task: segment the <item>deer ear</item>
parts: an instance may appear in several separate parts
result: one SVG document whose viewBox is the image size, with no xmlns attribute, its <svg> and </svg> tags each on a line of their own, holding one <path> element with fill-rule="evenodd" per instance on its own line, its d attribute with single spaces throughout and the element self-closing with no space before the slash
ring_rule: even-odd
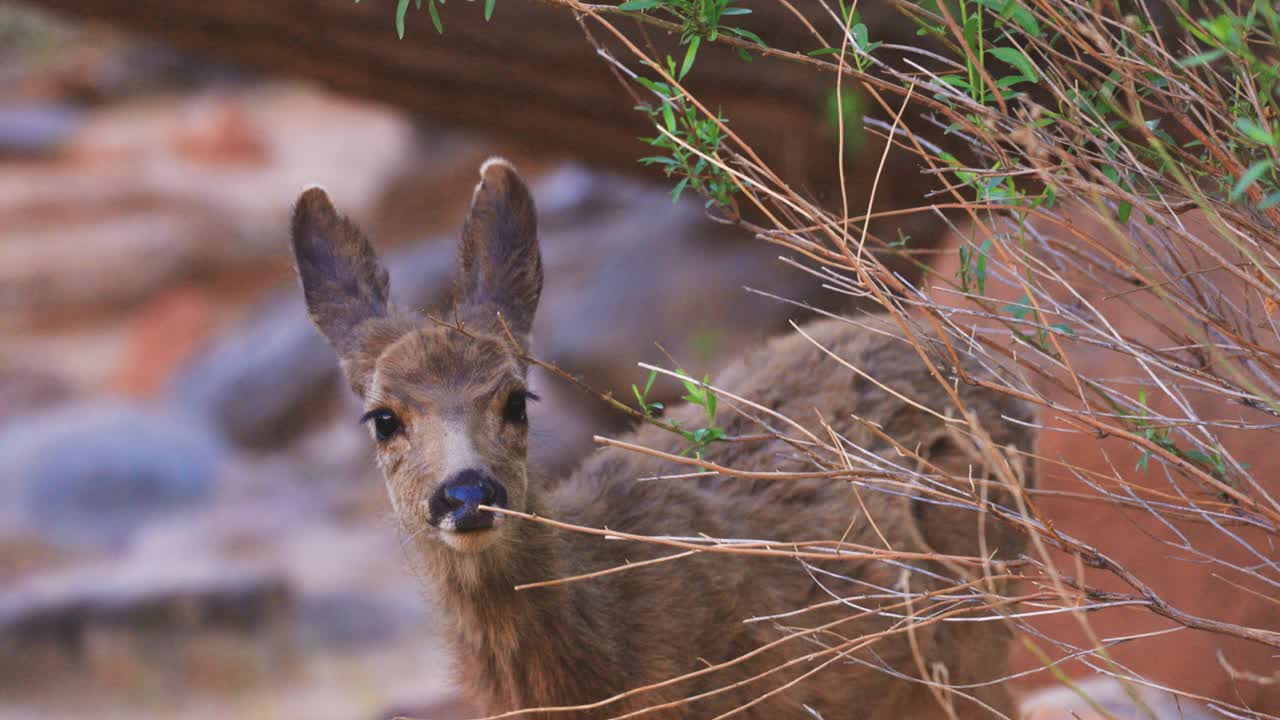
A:
<svg viewBox="0 0 1280 720">
<path fill-rule="evenodd" d="M 309 314 L 315 324 L 343 359 L 349 358 L 359 347 L 359 327 L 369 319 L 387 317 L 389 288 L 388 276 L 370 243 L 357 226 L 337 212 L 325 191 L 318 187 L 310 187 L 301 194 L 294 208 L 291 227 L 291 243 Z"/>
<path fill-rule="evenodd" d="M 488 315 L 490 320 L 495 312 L 500 312 L 509 327 L 523 343 L 530 332 L 542 289 L 543 273 L 537 234 L 534 202 L 527 187 L 514 167 L 503 158 L 491 158 L 482 165 L 480 181 L 473 193 L 472 203 L 463 227 L 459 253 L 460 272 L 458 279 L 456 301 L 465 316 Z"/>
</svg>

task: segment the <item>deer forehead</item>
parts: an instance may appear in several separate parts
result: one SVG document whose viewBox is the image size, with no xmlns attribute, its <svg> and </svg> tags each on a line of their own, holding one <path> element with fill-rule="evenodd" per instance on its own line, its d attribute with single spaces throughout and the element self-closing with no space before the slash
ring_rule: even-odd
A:
<svg viewBox="0 0 1280 720">
<path fill-rule="evenodd" d="M 469 406 L 485 403 L 506 389 L 523 382 L 524 366 L 507 343 L 489 336 L 462 333 L 454 329 L 435 327 L 411 331 L 386 348 L 378 358 L 370 391 L 371 399 L 393 403 L 409 411 L 433 408 L 450 415 L 459 414 Z"/>
</svg>

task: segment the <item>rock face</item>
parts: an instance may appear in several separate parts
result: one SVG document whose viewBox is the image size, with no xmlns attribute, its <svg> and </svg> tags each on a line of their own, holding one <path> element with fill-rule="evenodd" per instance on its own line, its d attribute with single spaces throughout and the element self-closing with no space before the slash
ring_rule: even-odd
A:
<svg viewBox="0 0 1280 720">
<path fill-rule="evenodd" d="M 222 442 L 199 418 L 134 405 L 90 402 L 67 405 L 24 418 L 21 423 L 11 423 L 0 434 L 0 494 L 4 494 L 10 521 L 65 540 L 91 543 L 120 540 L 150 518 L 200 504 L 212 495 L 218 469 L 226 454 Z"/>
</svg>

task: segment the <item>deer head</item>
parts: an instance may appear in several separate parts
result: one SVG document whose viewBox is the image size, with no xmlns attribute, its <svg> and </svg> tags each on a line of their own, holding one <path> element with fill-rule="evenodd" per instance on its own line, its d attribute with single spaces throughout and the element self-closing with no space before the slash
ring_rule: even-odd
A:
<svg viewBox="0 0 1280 720">
<path fill-rule="evenodd" d="M 438 321 L 396 310 L 390 302 L 388 276 L 369 241 L 354 224 L 339 214 L 322 188 L 310 188 L 302 193 L 293 212 L 291 240 L 310 318 L 335 349 L 351 387 L 364 405 L 363 421 L 369 426 L 394 510 L 405 532 L 435 540 L 463 553 L 481 552 L 503 539 L 502 515 L 479 509 L 482 505 L 525 509 L 528 497 L 526 402 L 530 400 L 525 353 L 543 282 L 533 199 L 513 165 L 497 157 L 484 163 L 462 231 L 453 309 Z"/>
</svg>

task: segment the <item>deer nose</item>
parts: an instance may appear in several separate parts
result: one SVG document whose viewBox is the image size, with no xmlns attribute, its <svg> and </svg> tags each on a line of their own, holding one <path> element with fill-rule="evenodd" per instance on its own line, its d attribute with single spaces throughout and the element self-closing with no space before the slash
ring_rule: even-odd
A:
<svg viewBox="0 0 1280 720">
<path fill-rule="evenodd" d="M 462 532 L 492 528 L 495 522 L 495 513 L 479 509 L 480 505 L 506 507 L 507 495 L 504 487 L 488 474 L 474 469 L 467 469 L 453 475 L 435 491 L 429 502 L 429 507 L 432 523 L 443 529 Z"/>
</svg>

